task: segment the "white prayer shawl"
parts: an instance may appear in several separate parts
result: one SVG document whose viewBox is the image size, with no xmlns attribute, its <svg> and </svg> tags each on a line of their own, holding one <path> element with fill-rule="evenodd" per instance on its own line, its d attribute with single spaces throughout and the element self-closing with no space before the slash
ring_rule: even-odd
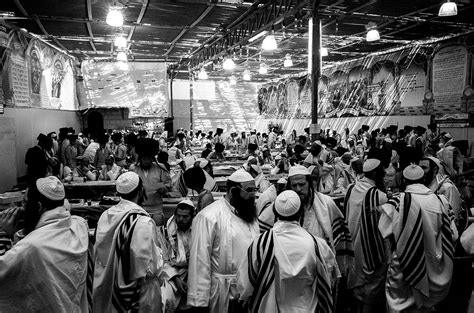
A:
<svg viewBox="0 0 474 313">
<path fill-rule="evenodd" d="M 241 262 L 245 257 L 247 249 L 259 233 L 258 222 L 249 223 L 244 221 L 235 214 L 235 210 L 226 199 L 220 199 L 211 204 L 198 213 L 192 223 L 191 250 L 188 272 L 188 304 L 197 307 L 209 307 L 211 313 L 227 313 L 229 301 L 231 297 L 231 286 L 235 287 L 237 270 Z"/>
<path fill-rule="evenodd" d="M 263 211 L 266 207 L 274 202 L 277 196 L 277 191 L 275 185 L 271 184 L 271 186 L 266 190 L 262 193 L 260 195 L 256 201 L 257 214 L 259 214 L 263 212 Z"/>
<path fill-rule="evenodd" d="M 379 229 L 383 236 L 387 238 L 393 236 L 396 246 L 392 254 L 392 258 L 387 275 L 386 288 L 387 301 L 391 312 L 399 312 L 409 308 L 431 308 L 445 298 L 449 291 L 453 268 L 452 255 L 453 251 L 452 240 L 452 233 L 449 227 L 450 222 L 447 215 L 445 199 L 439 198 L 428 188 L 420 184 L 414 184 L 407 187 L 405 192 L 411 194 L 411 201 L 405 201 L 406 195 L 402 192 L 398 208 L 389 203 L 382 206 L 383 212 L 379 224 Z M 409 212 L 405 206 L 405 202 L 409 203 Z"/>
<path fill-rule="evenodd" d="M 259 247 L 259 240 L 254 241 L 239 269 L 237 277 L 237 285 L 241 299 L 246 301 L 253 296 L 257 306 L 254 311 L 269 313 L 278 312 L 293 313 L 302 312 L 317 312 L 319 300 L 318 296 L 318 289 L 325 285 L 329 289 L 330 271 L 324 264 L 324 282 L 319 281 L 317 263 L 326 264 L 319 260 L 324 260 L 330 254 L 334 257 L 330 248 L 323 239 L 312 236 L 295 222 L 276 221 L 272 231 L 273 235 L 274 256 L 273 271 L 274 277 L 268 281 L 268 286 L 262 290 L 255 283 L 256 276 L 251 274 L 253 269 L 265 271 L 265 269 L 259 269 L 257 251 Z M 318 259 L 315 248 L 315 239 L 317 244 L 321 259 Z M 261 267 L 266 266 L 265 261 L 261 260 Z M 259 293 L 259 299 L 255 299 L 255 293 Z M 329 266 L 338 266 L 334 263 Z"/>
<path fill-rule="evenodd" d="M 155 223 L 144 209 L 132 202 L 122 199 L 117 205 L 110 208 L 102 214 L 98 222 L 96 233 L 94 287 L 93 292 L 94 312 L 118 312 L 114 303 L 114 283 L 119 284 L 118 288 L 127 287 L 122 285 L 124 279 L 122 273 L 127 273 L 130 280 L 138 286 L 137 304 L 139 312 L 158 312 L 161 308 L 160 277 L 163 263 L 158 241 L 158 236 Z M 128 269 L 125 262 L 120 262 L 116 249 L 118 238 L 126 234 L 127 239 L 131 236 L 128 255 L 130 260 Z M 134 227 L 128 230 L 133 233 L 121 234 L 123 222 L 134 214 L 138 215 Z"/>
<path fill-rule="evenodd" d="M 260 193 L 262 193 L 266 190 L 272 185 L 268 180 L 263 173 L 261 173 L 255 177 L 255 182 L 256 188 L 258 188 Z"/>
<path fill-rule="evenodd" d="M 366 255 L 368 248 L 366 248 L 370 243 L 364 241 L 364 231 L 362 219 L 362 212 L 367 203 L 365 203 L 368 191 L 376 185 L 374 181 L 364 177 L 352 187 L 350 187 L 345 200 L 346 220 L 351 234 L 354 247 L 355 256 L 354 261 L 354 267 L 349 271 L 348 278 L 348 288 L 350 289 L 368 284 L 367 288 L 370 288 L 375 279 L 378 275 L 380 264 L 373 268 L 368 264 Z M 379 190 L 375 190 L 377 197 L 379 206 L 375 206 L 371 208 L 365 208 L 371 210 L 371 214 L 381 210 L 381 205 L 385 204 L 388 200 L 386 194 Z M 375 225 L 371 225 L 378 231 L 376 222 Z M 369 251 L 376 254 L 376 251 Z M 372 292 L 368 290 L 367 292 Z"/>
<path fill-rule="evenodd" d="M 87 312 L 86 279 L 88 239 L 88 228 L 85 220 L 76 216 L 71 216 L 65 207 L 60 207 L 43 213 L 35 229 L 0 257 L 0 312 L 62 312 L 66 313 Z"/>
<path fill-rule="evenodd" d="M 462 201 L 460 193 L 458 189 L 454 184 L 449 178 L 449 177 L 445 175 L 437 174 L 431 185 L 429 187 L 433 192 L 439 195 L 444 195 L 448 201 L 449 204 L 453 211 L 454 216 L 458 217 L 459 214 L 462 209 Z"/>
<path fill-rule="evenodd" d="M 170 217 L 167 223 L 166 229 L 163 227 L 160 228 L 162 234 L 161 238 L 165 240 L 162 243 L 163 258 L 164 262 L 163 275 L 164 281 L 161 287 L 163 307 L 163 312 L 174 312 L 179 306 L 181 310 L 186 308 L 186 303 L 180 305 L 181 299 L 182 297 L 172 279 L 176 276 L 180 276 L 183 281 L 187 282 L 188 266 L 188 262 L 190 250 L 191 233 L 191 229 L 189 229 L 185 232 L 178 230 L 174 215 Z"/>
</svg>

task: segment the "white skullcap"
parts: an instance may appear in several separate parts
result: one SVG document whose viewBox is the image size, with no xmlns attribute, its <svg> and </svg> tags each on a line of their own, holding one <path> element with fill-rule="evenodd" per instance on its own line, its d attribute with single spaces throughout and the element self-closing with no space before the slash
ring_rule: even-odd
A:
<svg viewBox="0 0 474 313">
<path fill-rule="evenodd" d="M 283 178 L 280 178 L 277 182 L 277 184 L 285 184 L 286 186 L 287 182 L 287 179 Z"/>
<path fill-rule="evenodd" d="M 252 181 L 254 181 L 254 179 L 248 172 L 243 169 L 240 169 L 236 171 L 229 176 L 228 180 L 233 182 L 240 183 Z"/>
<path fill-rule="evenodd" d="M 435 163 L 438 167 L 440 170 L 444 168 L 443 167 L 440 160 L 437 158 L 430 156 L 426 158 L 429 159 Z"/>
<path fill-rule="evenodd" d="M 301 201 L 297 193 L 291 190 L 286 190 L 278 195 L 275 201 L 275 209 L 278 214 L 284 217 L 292 216 L 297 213 L 300 209 Z"/>
<path fill-rule="evenodd" d="M 368 159 L 364 162 L 363 167 L 363 172 L 366 173 L 371 171 L 377 168 L 380 164 L 381 163 L 380 160 L 371 158 L 373 159 Z"/>
<path fill-rule="evenodd" d="M 408 166 L 403 170 L 403 176 L 407 179 L 413 181 L 419 180 L 420 179 L 424 176 L 424 172 L 422 168 L 420 166 L 413 164 Z"/>
<path fill-rule="evenodd" d="M 42 195 L 51 200 L 57 201 L 65 199 L 65 190 L 63 185 L 57 177 L 54 176 L 50 176 L 45 178 L 41 178 L 36 181 L 36 186 L 38 190 Z"/>
<path fill-rule="evenodd" d="M 290 167 L 289 172 L 289 173 L 288 177 L 292 177 L 298 175 L 305 175 L 303 176 L 309 175 L 311 174 L 307 168 L 301 165 L 296 165 L 292 167 Z"/>
<path fill-rule="evenodd" d="M 119 176 L 116 182 L 116 189 L 118 193 L 123 194 L 128 194 L 137 188 L 139 184 L 139 177 L 136 173 L 132 172 L 127 172 Z"/>
<path fill-rule="evenodd" d="M 179 205 L 186 205 L 191 207 L 195 209 L 195 205 L 194 204 L 190 199 L 187 198 L 181 201 L 177 204 L 177 208 L 181 206 Z"/>
</svg>

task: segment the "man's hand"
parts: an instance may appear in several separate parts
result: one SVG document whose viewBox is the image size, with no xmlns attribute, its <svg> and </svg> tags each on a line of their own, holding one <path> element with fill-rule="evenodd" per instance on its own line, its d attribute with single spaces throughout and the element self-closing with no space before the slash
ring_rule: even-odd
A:
<svg viewBox="0 0 474 313">
<path fill-rule="evenodd" d="M 0 212 L 0 232 L 4 232 L 10 236 L 12 237 L 16 230 L 18 220 L 17 218 L 18 214 L 24 209 L 21 207 L 13 207 L 8 209 L 7 209 Z"/>
<path fill-rule="evenodd" d="M 187 293 L 187 284 L 178 276 L 174 276 L 172 279 L 172 280 L 175 284 L 177 288 L 180 293 L 185 294 Z"/>
</svg>

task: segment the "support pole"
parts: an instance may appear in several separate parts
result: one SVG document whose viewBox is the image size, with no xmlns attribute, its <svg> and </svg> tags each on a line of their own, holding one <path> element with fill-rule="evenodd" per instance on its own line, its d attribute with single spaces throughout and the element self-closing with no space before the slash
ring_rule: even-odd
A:
<svg viewBox="0 0 474 313">
<path fill-rule="evenodd" d="M 318 13 L 319 1 L 310 1 L 311 7 L 311 16 L 309 20 L 309 39 L 308 56 L 309 58 L 308 67 L 311 83 L 311 112 L 312 118 L 310 128 L 311 139 L 314 141 L 319 139 L 319 135 L 321 127 L 318 123 L 319 86 L 319 82 L 321 75 L 321 66 L 322 62 L 321 55 L 321 21 Z"/>
<path fill-rule="evenodd" d="M 193 87 L 194 79 L 191 69 L 189 72 L 189 81 L 190 99 L 190 126 L 189 130 L 193 130 Z"/>
</svg>

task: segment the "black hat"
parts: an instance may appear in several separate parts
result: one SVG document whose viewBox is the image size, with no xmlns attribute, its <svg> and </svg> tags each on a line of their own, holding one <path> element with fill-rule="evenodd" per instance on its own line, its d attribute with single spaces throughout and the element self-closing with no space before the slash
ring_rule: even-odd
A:
<svg viewBox="0 0 474 313">
<path fill-rule="evenodd" d="M 413 127 L 408 125 L 406 125 L 406 127 L 405 125 L 403 129 L 407 132 L 407 133 L 413 130 Z"/>
<path fill-rule="evenodd" d="M 363 131 L 367 131 L 371 128 L 367 125 L 362 125 L 361 128 Z"/>
<path fill-rule="evenodd" d="M 255 151 L 253 150 L 257 150 L 258 146 L 258 145 L 253 143 L 249 143 L 248 146 L 248 150 Z"/>
<path fill-rule="evenodd" d="M 416 129 L 417 133 L 422 134 L 426 132 L 426 128 L 425 128 L 421 126 L 417 126 Z"/>
<path fill-rule="evenodd" d="M 221 128 L 216 128 L 216 132 L 217 134 L 222 133 L 223 133 L 223 129 Z"/>
<path fill-rule="evenodd" d="M 150 138 L 141 138 L 139 139 L 138 139 L 136 144 L 135 151 L 139 156 L 154 156 L 158 154 L 159 147 L 159 143 L 155 140 Z"/>
</svg>

